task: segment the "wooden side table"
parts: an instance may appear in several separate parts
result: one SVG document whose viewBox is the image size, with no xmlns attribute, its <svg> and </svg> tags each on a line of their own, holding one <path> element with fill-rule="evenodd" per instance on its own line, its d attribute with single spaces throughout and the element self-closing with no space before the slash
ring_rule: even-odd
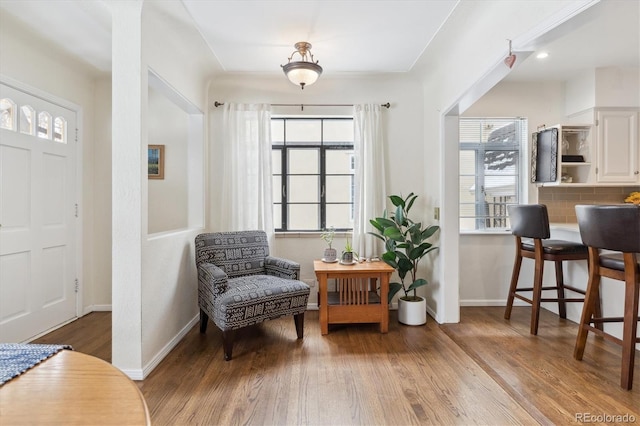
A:
<svg viewBox="0 0 640 426">
<path fill-rule="evenodd" d="M 389 316 L 388 297 L 390 276 L 394 272 L 393 268 L 382 261 L 357 263 L 353 265 L 343 265 L 339 263 L 327 263 L 320 260 L 314 260 L 314 269 L 319 285 L 319 317 L 322 336 L 328 334 L 328 325 L 343 323 L 380 323 L 380 333 L 388 333 Z M 328 292 L 328 279 L 337 279 L 336 291 Z M 377 283 L 380 283 L 380 293 L 377 292 Z"/>
</svg>

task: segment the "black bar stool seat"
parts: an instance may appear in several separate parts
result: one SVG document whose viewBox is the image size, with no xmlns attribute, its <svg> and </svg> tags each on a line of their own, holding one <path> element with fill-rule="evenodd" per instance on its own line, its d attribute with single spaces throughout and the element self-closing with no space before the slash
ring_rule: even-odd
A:
<svg viewBox="0 0 640 426">
<path fill-rule="evenodd" d="M 575 242 L 563 240 L 543 240 L 542 242 L 543 252 L 546 254 L 555 255 L 579 253 L 586 255 L 588 254 L 588 248 L 583 244 Z M 535 250 L 535 244 L 533 240 L 522 240 L 522 249 L 534 252 Z"/>
</svg>

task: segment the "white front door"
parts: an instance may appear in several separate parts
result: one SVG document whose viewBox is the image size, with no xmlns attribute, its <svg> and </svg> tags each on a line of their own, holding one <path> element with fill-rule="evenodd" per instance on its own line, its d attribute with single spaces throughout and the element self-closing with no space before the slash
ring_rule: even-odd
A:
<svg viewBox="0 0 640 426">
<path fill-rule="evenodd" d="M 23 342 L 77 317 L 76 259 L 75 240 L 77 208 L 75 203 L 76 191 L 76 112 L 0 83 L 0 322 L 0 342 Z"/>
</svg>

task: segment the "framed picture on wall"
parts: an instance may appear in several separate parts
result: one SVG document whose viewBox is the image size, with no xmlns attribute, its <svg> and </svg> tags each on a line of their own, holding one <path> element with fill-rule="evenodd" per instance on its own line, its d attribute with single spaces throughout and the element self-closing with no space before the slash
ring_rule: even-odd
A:
<svg viewBox="0 0 640 426">
<path fill-rule="evenodd" d="M 164 169 L 165 145 L 148 145 L 148 179 L 164 179 Z"/>
</svg>

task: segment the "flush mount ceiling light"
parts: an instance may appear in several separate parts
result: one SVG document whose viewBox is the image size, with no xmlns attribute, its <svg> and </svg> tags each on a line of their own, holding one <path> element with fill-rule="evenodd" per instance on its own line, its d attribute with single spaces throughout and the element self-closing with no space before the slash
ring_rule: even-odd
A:
<svg viewBox="0 0 640 426">
<path fill-rule="evenodd" d="M 318 65 L 318 61 L 314 61 L 313 55 L 310 51 L 312 44 L 305 42 L 299 42 L 294 45 L 296 50 L 289 56 L 287 65 L 281 65 L 286 76 L 294 85 L 300 85 L 301 89 L 308 85 L 315 83 L 323 71 L 322 67 Z M 296 53 L 300 56 L 300 60 L 291 62 Z"/>
</svg>

